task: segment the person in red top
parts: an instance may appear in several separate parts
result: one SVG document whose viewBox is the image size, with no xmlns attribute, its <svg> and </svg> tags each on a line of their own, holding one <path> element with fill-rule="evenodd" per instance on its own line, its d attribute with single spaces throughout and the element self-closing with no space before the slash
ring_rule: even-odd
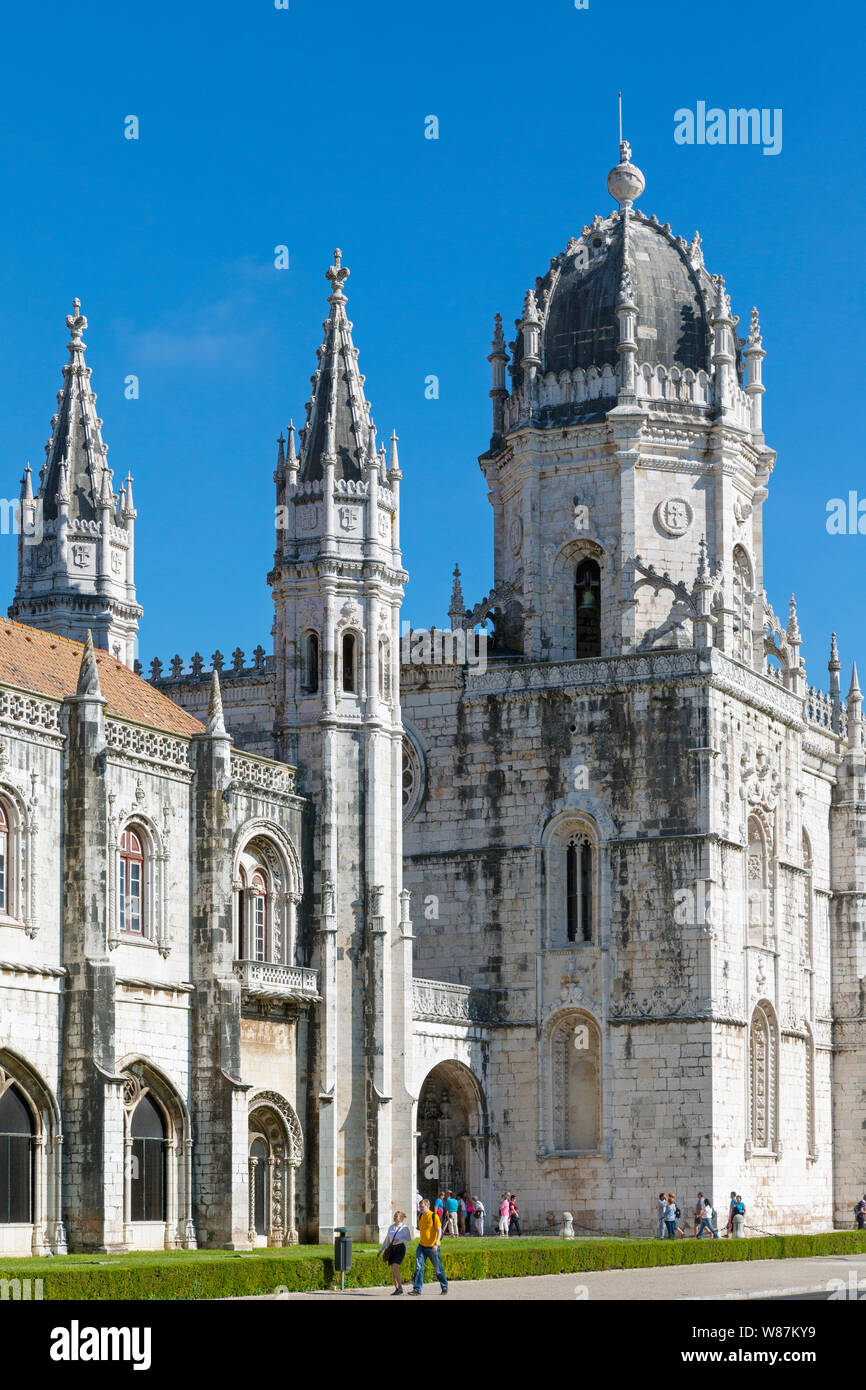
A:
<svg viewBox="0 0 866 1390">
<path fill-rule="evenodd" d="M 508 1232 L 509 1236 L 514 1235 L 521 1236 L 521 1231 L 519 1217 L 519 1212 L 517 1204 L 516 1195 L 512 1193 L 509 1200 L 509 1228 Z"/>
</svg>

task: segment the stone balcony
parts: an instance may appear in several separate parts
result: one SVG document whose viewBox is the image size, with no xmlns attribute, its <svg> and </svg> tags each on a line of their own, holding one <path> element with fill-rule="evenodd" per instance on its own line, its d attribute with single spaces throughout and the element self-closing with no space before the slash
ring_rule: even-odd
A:
<svg viewBox="0 0 866 1390">
<path fill-rule="evenodd" d="M 490 990 L 439 981 L 415 978 L 413 982 L 413 1016 L 416 1021 L 447 1022 L 462 1024 L 488 1024 L 494 1021 L 494 1008 Z"/>
<path fill-rule="evenodd" d="M 318 990 L 318 971 L 308 968 L 248 960 L 237 960 L 234 964 L 234 972 L 241 982 L 242 997 L 246 1000 L 307 1005 L 321 1000 Z"/>
</svg>

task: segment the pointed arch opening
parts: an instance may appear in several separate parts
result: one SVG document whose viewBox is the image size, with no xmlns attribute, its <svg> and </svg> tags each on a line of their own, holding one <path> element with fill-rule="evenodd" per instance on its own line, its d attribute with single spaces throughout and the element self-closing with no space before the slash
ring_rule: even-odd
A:
<svg viewBox="0 0 866 1390">
<path fill-rule="evenodd" d="M 599 564 L 595 559 L 588 557 L 578 563 L 575 571 L 574 588 L 575 622 L 575 656 L 580 659 L 601 656 L 601 572 Z"/>
</svg>

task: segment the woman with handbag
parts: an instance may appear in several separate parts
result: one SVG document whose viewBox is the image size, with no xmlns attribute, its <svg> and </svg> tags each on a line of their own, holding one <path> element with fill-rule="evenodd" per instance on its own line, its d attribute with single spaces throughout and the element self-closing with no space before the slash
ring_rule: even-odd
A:
<svg viewBox="0 0 866 1390">
<path fill-rule="evenodd" d="M 406 1213 L 397 1209 L 394 1214 L 394 1219 L 378 1252 L 384 1261 L 390 1268 L 395 1287 L 392 1296 L 403 1294 L 401 1267 L 411 1235 L 406 1220 Z"/>
</svg>

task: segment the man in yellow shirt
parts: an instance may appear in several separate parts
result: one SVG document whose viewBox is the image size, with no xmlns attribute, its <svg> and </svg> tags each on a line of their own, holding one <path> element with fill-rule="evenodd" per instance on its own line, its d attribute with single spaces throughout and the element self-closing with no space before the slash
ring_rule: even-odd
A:
<svg viewBox="0 0 866 1390">
<path fill-rule="evenodd" d="M 442 1232 L 441 1222 L 437 1212 L 431 1211 L 429 1201 L 425 1198 L 421 1203 L 419 1215 L 420 1240 L 417 1248 L 413 1287 L 410 1296 L 421 1296 L 426 1262 L 429 1258 L 440 1284 L 442 1294 L 448 1294 L 448 1282 L 442 1266 L 439 1250 Z"/>
</svg>

